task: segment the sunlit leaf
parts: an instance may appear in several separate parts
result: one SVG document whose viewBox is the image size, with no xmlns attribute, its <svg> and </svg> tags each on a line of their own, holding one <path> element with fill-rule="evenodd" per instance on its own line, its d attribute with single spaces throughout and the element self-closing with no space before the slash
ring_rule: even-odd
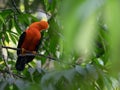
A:
<svg viewBox="0 0 120 90">
<path fill-rule="evenodd" d="M 14 44 L 16 44 L 16 40 L 14 35 L 10 33 L 10 35 L 9 33 L 10 37 Z"/>
</svg>

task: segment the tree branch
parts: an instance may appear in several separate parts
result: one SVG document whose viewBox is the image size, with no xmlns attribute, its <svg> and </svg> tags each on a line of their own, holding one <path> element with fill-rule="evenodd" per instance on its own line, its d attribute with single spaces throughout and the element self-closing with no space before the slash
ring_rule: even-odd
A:
<svg viewBox="0 0 120 90">
<path fill-rule="evenodd" d="M 34 54 L 31 53 L 31 51 L 27 51 L 27 54 L 22 55 L 24 54 L 22 54 L 18 55 L 22 57 L 27 56 L 41 56 L 45 58 L 47 58 L 51 60 L 57 61 L 57 62 L 61 63 L 74 67 L 78 64 L 74 63 L 74 64 L 63 62 L 65 61 L 62 61 L 59 59 L 48 56 L 43 55 L 38 53 Z M 5 46 L 0 46 L 0 47 L 14 50 L 21 50 L 21 48 L 17 48 Z"/>
<path fill-rule="evenodd" d="M 20 48 L 16 48 L 7 46 L 0 46 L 3 48 L 15 50 L 22 50 Z"/>
<path fill-rule="evenodd" d="M 18 55 L 22 57 L 23 56 L 40 56 L 51 59 L 52 60 L 57 60 L 59 59 L 48 56 L 43 55 L 38 53 L 34 54 L 31 53 L 31 51 L 27 51 L 27 54 L 21 55 L 23 54 Z M 3 48 L 15 50 L 21 50 L 21 48 L 17 48 L 5 46 L 0 46 Z"/>
<path fill-rule="evenodd" d="M 22 56 L 24 57 L 25 56 L 40 56 L 54 60 L 58 60 L 57 59 L 49 56 L 47 56 L 37 53 L 35 54 L 29 53 L 24 55 L 20 54 L 19 56 L 23 57 Z"/>
</svg>

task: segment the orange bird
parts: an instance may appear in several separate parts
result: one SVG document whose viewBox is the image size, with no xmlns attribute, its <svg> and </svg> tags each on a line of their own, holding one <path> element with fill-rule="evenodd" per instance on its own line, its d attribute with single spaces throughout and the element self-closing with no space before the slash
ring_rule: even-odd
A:
<svg viewBox="0 0 120 90">
<path fill-rule="evenodd" d="M 22 33 L 19 39 L 18 46 L 16 47 L 21 49 L 22 50 L 17 50 L 17 57 L 18 55 L 17 61 L 15 66 L 18 71 L 23 71 L 25 67 L 25 63 L 26 64 L 30 62 L 34 59 L 35 56 L 25 56 L 25 53 L 29 53 L 26 51 L 28 51 L 34 54 L 37 52 L 41 41 L 40 42 L 41 36 L 41 31 L 44 30 L 48 29 L 48 25 L 49 26 L 47 21 L 41 20 L 42 21 L 32 23 L 27 30 L 24 30 L 26 31 Z M 22 56 L 19 54 L 23 54 Z"/>
</svg>

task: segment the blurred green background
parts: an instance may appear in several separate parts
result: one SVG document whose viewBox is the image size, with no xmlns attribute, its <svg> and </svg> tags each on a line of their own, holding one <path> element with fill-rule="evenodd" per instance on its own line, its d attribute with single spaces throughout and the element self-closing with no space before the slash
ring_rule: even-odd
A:
<svg viewBox="0 0 120 90">
<path fill-rule="evenodd" d="M 0 0 L 0 90 L 60 90 L 116 90 L 120 90 L 120 80 L 119 75 L 120 69 L 119 71 L 120 65 L 120 53 L 119 48 L 120 42 L 119 38 L 120 38 L 119 32 L 120 28 L 120 0 L 75 0 L 77 1 L 71 0 Z M 41 56 L 37 56 L 28 66 L 27 64 L 24 71 L 20 73 L 17 72 L 15 68 L 15 64 L 17 56 L 15 50 L 3 48 L 2 46 L 7 46 L 16 48 L 18 41 L 19 37 L 23 31 L 25 31 L 28 26 L 35 21 L 39 21 L 43 17 L 48 17 L 49 29 L 46 31 L 42 31 L 43 35 L 42 42 L 39 49 L 39 53 L 49 57 L 58 58 L 55 60 L 51 59 Z"/>
</svg>

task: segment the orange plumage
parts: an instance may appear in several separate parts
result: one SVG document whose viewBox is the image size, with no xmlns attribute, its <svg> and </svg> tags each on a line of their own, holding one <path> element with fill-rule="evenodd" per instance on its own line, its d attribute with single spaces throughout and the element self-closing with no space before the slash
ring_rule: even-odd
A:
<svg viewBox="0 0 120 90">
<path fill-rule="evenodd" d="M 39 22 L 35 22 L 31 24 L 27 30 L 24 30 L 26 31 L 22 33 L 19 39 L 18 46 L 16 47 L 29 51 L 33 52 L 31 51 L 38 51 L 39 43 L 40 45 L 41 33 L 39 33 L 43 30 L 46 30 L 48 27 L 49 26 L 47 22 L 45 21 L 41 21 Z M 26 64 L 33 60 L 34 56 L 18 56 L 23 53 L 23 51 L 21 52 L 22 51 L 17 51 L 18 58 L 17 59 L 16 65 L 16 69 L 20 71 L 24 70 L 25 66 L 25 64 Z M 26 53 L 25 51 L 24 53 Z"/>
</svg>

